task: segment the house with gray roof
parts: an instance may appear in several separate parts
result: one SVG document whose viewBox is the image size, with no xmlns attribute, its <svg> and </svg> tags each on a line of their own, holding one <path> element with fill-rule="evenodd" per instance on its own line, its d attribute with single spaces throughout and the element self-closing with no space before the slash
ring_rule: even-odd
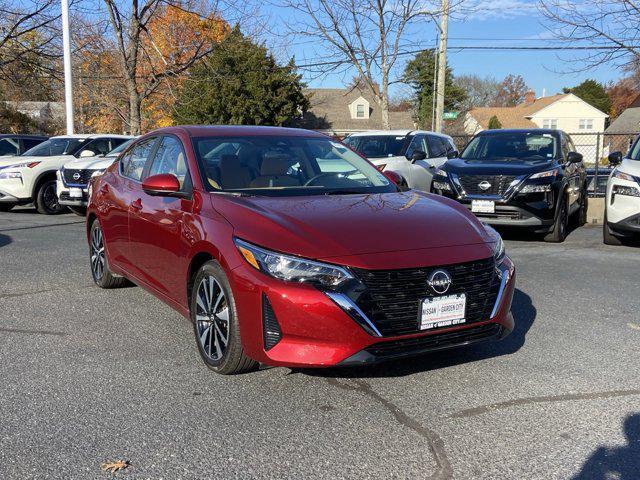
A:
<svg viewBox="0 0 640 480">
<path fill-rule="evenodd" d="M 621 113 L 611 124 L 606 130 L 606 133 L 616 134 L 625 133 L 633 133 L 640 132 L 640 95 L 633 101 L 628 108 Z"/>
<path fill-rule="evenodd" d="M 337 89 L 319 88 L 317 89 L 308 89 L 306 93 L 310 100 L 310 107 L 303 117 L 296 122 L 296 126 L 320 131 L 335 136 L 344 136 L 353 133 L 371 130 L 379 130 L 383 129 L 381 109 L 369 91 L 356 88 Z M 416 129 L 416 124 L 411 111 L 396 112 L 392 110 L 389 115 L 391 129 Z"/>
</svg>

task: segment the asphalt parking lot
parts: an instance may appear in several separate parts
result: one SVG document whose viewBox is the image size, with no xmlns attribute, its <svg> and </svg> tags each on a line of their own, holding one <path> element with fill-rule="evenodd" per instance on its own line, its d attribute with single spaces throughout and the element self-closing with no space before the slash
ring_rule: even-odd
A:
<svg viewBox="0 0 640 480">
<path fill-rule="evenodd" d="M 640 478 L 640 248 L 604 246 L 599 228 L 585 227 L 572 232 L 565 244 L 553 245 L 511 236 L 505 244 L 518 269 L 518 290 L 514 300 L 515 332 L 504 341 L 366 369 L 298 371 L 278 367 L 235 377 L 221 377 L 208 371 L 197 354 L 190 324 L 154 297 L 135 287 L 102 292 L 91 282 L 82 219 L 73 215 L 44 217 L 27 208 L 0 214 L 0 479 L 53 478 L 110 478 L 101 468 L 101 463 L 121 459 L 131 463 L 117 478 L 387 478 L 482 479 L 511 478 L 560 479 Z"/>
</svg>

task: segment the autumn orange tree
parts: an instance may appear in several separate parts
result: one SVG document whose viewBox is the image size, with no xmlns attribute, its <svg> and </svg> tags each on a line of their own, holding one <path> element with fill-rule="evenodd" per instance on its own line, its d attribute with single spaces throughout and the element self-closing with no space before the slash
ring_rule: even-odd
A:
<svg viewBox="0 0 640 480">
<path fill-rule="evenodd" d="M 112 36 L 119 67 L 117 71 L 120 76 L 126 93 L 127 107 L 124 120 L 125 130 L 133 134 L 140 134 L 144 127 L 143 107 L 149 108 L 147 120 L 150 124 L 168 122 L 174 90 L 187 70 L 210 52 L 213 45 L 223 37 L 229 29 L 216 5 L 203 0 L 129 0 L 128 3 L 121 0 L 103 0 L 107 10 L 110 27 L 108 31 Z"/>
</svg>

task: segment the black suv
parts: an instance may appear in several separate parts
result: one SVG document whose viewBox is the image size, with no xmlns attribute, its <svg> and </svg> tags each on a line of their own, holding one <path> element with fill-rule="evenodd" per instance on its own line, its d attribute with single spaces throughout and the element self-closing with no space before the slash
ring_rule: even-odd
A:
<svg viewBox="0 0 640 480">
<path fill-rule="evenodd" d="M 432 185 L 432 192 L 455 199 L 464 204 L 480 219 L 488 224 L 527 227 L 538 233 L 546 233 L 545 240 L 555 242 L 564 241 L 570 216 L 575 214 L 580 225 L 586 224 L 588 201 L 586 182 L 586 174 L 582 156 L 576 149 L 569 135 L 561 131 L 544 129 L 524 130 L 487 130 L 476 135 L 465 148 L 459 158 L 449 160 L 435 173 Z"/>
</svg>

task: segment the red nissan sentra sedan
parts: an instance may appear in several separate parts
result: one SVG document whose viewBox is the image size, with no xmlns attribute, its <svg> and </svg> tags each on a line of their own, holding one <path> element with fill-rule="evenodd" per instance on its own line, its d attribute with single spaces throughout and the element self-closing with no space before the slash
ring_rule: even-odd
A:
<svg viewBox="0 0 640 480">
<path fill-rule="evenodd" d="M 150 291 L 192 321 L 199 353 L 210 368 L 225 375 L 254 369 L 260 362 L 272 365 L 306 367 L 358 365 L 501 338 L 512 332 L 514 321 L 510 311 L 515 282 L 514 265 L 505 254 L 501 237 L 455 201 L 416 191 L 401 192 L 394 183 L 358 154 L 322 134 L 296 128 L 221 127 L 172 127 L 152 132 L 135 141 L 103 175 L 92 179 L 87 225 L 93 279 L 102 288 L 118 287 L 128 279 Z"/>
</svg>

